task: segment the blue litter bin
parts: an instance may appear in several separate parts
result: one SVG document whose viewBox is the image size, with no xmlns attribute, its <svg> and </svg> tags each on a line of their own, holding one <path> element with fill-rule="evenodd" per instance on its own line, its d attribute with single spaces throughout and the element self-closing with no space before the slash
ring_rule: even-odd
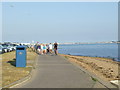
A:
<svg viewBox="0 0 120 90">
<path fill-rule="evenodd" d="M 24 46 L 17 46 L 16 49 L 16 67 L 26 67 L 26 47 Z"/>
</svg>

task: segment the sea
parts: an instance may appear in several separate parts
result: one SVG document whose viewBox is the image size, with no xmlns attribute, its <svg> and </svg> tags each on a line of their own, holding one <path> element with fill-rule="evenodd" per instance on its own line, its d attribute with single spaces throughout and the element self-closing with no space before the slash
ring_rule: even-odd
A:
<svg viewBox="0 0 120 90">
<path fill-rule="evenodd" d="M 96 44 L 63 44 L 59 45 L 58 50 L 59 53 L 64 54 L 70 55 L 83 56 L 98 57 L 111 58 L 116 61 L 120 61 L 120 58 L 119 57 L 120 55 L 119 55 L 118 55 L 120 51 L 120 49 L 118 49 L 120 45 L 120 44 L 114 43 L 98 43 Z"/>
</svg>

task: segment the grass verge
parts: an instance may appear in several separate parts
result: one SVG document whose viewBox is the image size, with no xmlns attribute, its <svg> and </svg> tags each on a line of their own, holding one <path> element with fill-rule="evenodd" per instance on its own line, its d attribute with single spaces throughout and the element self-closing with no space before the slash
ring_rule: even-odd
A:
<svg viewBox="0 0 120 90">
<path fill-rule="evenodd" d="M 21 78 L 25 77 L 30 74 L 31 71 L 35 61 L 37 54 L 30 49 L 27 49 L 27 66 L 23 68 L 24 67 L 15 67 L 15 57 L 16 59 L 15 51 L 3 54 L 2 55 L 2 87 L 3 87 L 12 83 L 16 81 L 21 79 Z"/>
</svg>

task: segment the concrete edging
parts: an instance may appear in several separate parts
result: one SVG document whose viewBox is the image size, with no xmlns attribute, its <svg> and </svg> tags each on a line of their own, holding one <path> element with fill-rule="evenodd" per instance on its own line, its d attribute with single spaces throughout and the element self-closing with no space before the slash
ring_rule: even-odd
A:
<svg viewBox="0 0 120 90">
<path fill-rule="evenodd" d="M 28 75 L 25 77 L 21 78 L 21 79 L 14 82 L 10 84 L 3 87 L 1 88 L 14 88 L 14 87 L 23 83 L 31 79 L 32 75 L 32 72 L 33 74 L 35 67 L 36 69 L 36 66 L 38 59 L 39 56 L 37 56 L 34 62 L 34 64 L 31 71 L 30 71 L 29 75 Z"/>
</svg>

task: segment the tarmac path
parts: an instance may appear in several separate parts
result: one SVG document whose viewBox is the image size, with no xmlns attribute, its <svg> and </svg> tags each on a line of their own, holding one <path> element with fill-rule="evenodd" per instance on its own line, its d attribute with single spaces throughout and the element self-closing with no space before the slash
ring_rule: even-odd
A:
<svg viewBox="0 0 120 90">
<path fill-rule="evenodd" d="M 51 55 L 50 54 L 46 55 L 40 55 L 38 60 L 37 63 L 36 69 L 35 69 L 36 71 L 31 79 L 27 82 L 23 84 L 16 88 L 92 88 L 96 86 L 95 81 L 91 79 L 91 77 L 82 71 L 77 67 L 71 63 L 65 58 L 60 56 L 55 55 Z M 99 84 L 96 85 L 99 86 Z"/>
</svg>

